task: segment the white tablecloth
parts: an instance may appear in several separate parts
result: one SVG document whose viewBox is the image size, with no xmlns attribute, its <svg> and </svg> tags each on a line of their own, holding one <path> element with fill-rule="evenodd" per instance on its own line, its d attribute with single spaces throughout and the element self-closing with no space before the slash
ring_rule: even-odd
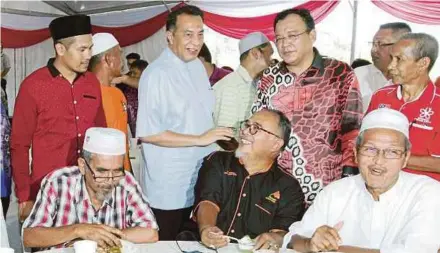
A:
<svg viewBox="0 0 440 253">
<path fill-rule="evenodd" d="M 147 253 L 151 252 L 152 253 L 179 253 L 181 252 L 177 246 L 176 241 L 158 241 L 160 242 L 149 244 L 137 244 L 136 247 L 137 247 L 134 253 L 138 252 Z M 205 253 L 214 253 L 215 251 L 208 249 L 196 242 L 183 241 L 178 243 L 183 251 L 199 251 Z M 240 251 L 237 244 L 229 244 L 228 246 L 218 249 L 218 253 L 238 253 L 251 252 L 249 251 Z M 46 253 L 75 253 L 73 248 L 65 248 L 63 249 L 58 249 L 54 250 L 44 251 Z M 297 251 L 289 250 L 282 250 L 279 252 L 288 253 L 294 253 Z M 264 251 L 265 253 L 269 251 Z"/>
</svg>

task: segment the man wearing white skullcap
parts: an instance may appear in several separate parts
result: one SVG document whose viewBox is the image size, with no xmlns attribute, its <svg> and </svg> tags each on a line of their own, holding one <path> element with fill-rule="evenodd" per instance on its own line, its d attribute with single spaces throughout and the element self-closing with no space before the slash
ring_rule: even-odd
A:
<svg viewBox="0 0 440 253">
<path fill-rule="evenodd" d="M 392 109 L 383 108 L 372 111 L 364 117 L 354 150 L 355 158 L 361 174 L 336 181 L 325 187 L 319 194 L 300 222 L 293 223 L 284 239 L 284 247 L 293 248 L 300 252 L 340 251 L 344 252 L 401 253 L 424 252 L 436 253 L 440 246 L 440 219 L 438 215 L 440 208 L 440 183 L 426 176 L 416 175 L 401 171 L 406 165 L 410 156 L 409 123 L 405 115 Z"/>
<path fill-rule="evenodd" d="M 124 133 L 119 130 L 108 128 L 89 128 L 86 132 L 82 155 L 78 160 L 78 166 L 62 168 L 51 173 L 44 178 L 34 206 L 30 215 L 26 220 L 23 226 L 23 242 L 25 247 L 42 249 L 47 248 L 63 247 L 70 244 L 75 240 L 95 240 L 100 248 L 121 247 L 120 239 L 138 243 L 154 242 L 158 240 L 158 226 L 152 211 L 146 198 L 142 193 L 139 185 L 130 173 L 126 174 L 122 164 L 126 150 L 126 138 Z"/>
<path fill-rule="evenodd" d="M 127 101 L 122 91 L 111 84 L 113 79 L 121 76 L 121 72 L 123 67 L 123 61 L 120 48 L 119 43 L 113 35 L 109 33 L 98 33 L 93 35 L 92 39 L 93 41 L 92 56 L 89 67 L 90 71 L 94 73 L 100 82 L 101 85 L 102 101 L 107 124 L 107 127 L 118 129 L 124 132 L 127 137 L 127 144 L 128 142 L 128 126 Z M 124 169 L 131 172 L 131 165 L 128 152 L 128 145 L 124 161 Z"/>
<path fill-rule="evenodd" d="M 245 36 L 239 41 L 240 63 L 239 68 L 215 84 L 214 89 L 216 96 L 216 105 L 214 113 L 214 123 L 218 126 L 238 127 L 240 122 L 249 118 L 252 104 L 256 95 L 256 84 L 257 78 L 265 68 L 269 66 L 271 61 L 271 57 L 274 52 L 269 40 L 262 32 L 254 32 Z"/>
</svg>

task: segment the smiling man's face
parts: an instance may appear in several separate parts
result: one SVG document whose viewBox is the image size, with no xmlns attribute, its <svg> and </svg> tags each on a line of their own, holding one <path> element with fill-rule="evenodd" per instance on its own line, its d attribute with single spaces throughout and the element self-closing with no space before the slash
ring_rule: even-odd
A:
<svg viewBox="0 0 440 253">
<path fill-rule="evenodd" d="M 176 56 L 180 58 L 183 62 L 188 62 L 196 59 L 203 45 L 204 41 L 203 22 L 201 17 L 192 15 L 182 14 L 177 17 L 176 24 L 175 28 L 167 32 L 167 36 L 169 43 L 170 48 Z"/>
</svg>

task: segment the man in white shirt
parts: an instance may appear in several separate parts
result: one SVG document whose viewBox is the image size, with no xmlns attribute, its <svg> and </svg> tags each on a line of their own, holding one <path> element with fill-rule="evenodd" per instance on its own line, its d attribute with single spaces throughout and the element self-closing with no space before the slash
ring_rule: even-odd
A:
<svg viewBox="0 0 440 253">
<path fill-rule="evenodd" d="M 394 23 L 388 23 L 381 25 L 379 29 L 374 36 L 371 45 L 371 54 L 373 65 L 362 66 L 354 70 L 356 76 L 359 82 L 360 90 L 362 96 L 363 108 L 364 112 L 366 112 L 372 96 L 375 91 L 387 85 L 391 78 L 388 73 L 388 66 L 391 62 L 390 50 L 392 45 L 395 44 L 400 37 L 405 34 L 411 32 L 411 29 L 408 24 L 400 22 L 396 22 Z"/>
<path fill-rule="evenodd" d="M 240 64 L 237 70 L 220 80 L 214 87 L 216 98 L 216 103 L 214 117 L 215 125 L 219 126 L 238 127 L 240 122 L 249 118 L 252 104 L 255 99 L 256 93 L 256 87 L 255 80 L 260 73 L 270 65 L 273 49 L 267 37 L 262 32 L 254 32 L 247 35 L 239 41 Z"/>
<path fill-rule="evenodd" d="M 440 208 L 440 183 L 428 177 L 407 173 L 400 170 L 405 167 L 410 156 L 409 123 L 405 115 L 397 111 L 385 107 L 368 113 L 363 120 L 359 135 L 356 140 L 355 155 L 360 171 L 360 175 L 342 179 L 327 186 L 317 197 L 300 222 L 293 223 L 289 229 L 289 233 L 285 236 L 283 245 L 301 252 L 338 251 L 351 253 L 412 253 L 416 252 L 435 253 L 440 247 L 440 219 L 438 215 Z"/>
<path fill-rule="evenodd" d="M 229 140 L 234 135 L 230 128 L 221 128 L 213 129 L 213 112 L 215 100 L 204 66 L 197 57 L 203 43 L 203 12 L 197 7 L 187 5 L 168 14 L 166 25 L 168 46 L 162 53 L 143 73 L 141 77 L 138 92 L 139 102 L 136 134 L 142 142 L 142 146 L 145 163 L 146 176 L 142 179 L 146 188 L 146 194 L 150 202 L 160 228 L 159 233 L 160 240 L 174 240 L 184 224 L 188 222 L 194 200 L 194 188 L 203 158 L 217 148 L 212 144 L 218 140 Z"/>
</svg>

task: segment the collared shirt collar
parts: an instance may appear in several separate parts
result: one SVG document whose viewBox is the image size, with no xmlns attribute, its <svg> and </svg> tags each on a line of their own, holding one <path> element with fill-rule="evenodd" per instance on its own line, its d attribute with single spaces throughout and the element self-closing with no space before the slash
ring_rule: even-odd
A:
<svg viewBox="0 0 440 253">
<path fill-rule="evenodd" d="M 318 48 L 313 47 L 314 59 L 313 57 L 312 65 L 309 67 L 319 69 L 320 74 L 324 73 L 325 69 L 324 62 L 324 60 L 322 56 L 317 49 Z M 279 63 L 281 68 L 282 69 L 288 72 L 290 71 L 287 68 L 287 64 L 283 61 Z"/>
<path fill-rule="evenodd" d="M 254 80 L 250 75 L 246 68 L 245 68 L 241 65 L 239 65 L 239 66 L 236 71 L 237 71 L 237 72 L 246 83 L 252 82 Z"/>
<path fill-rule="evenodd" d="M 436 88 L 432 81 L 430 79 L 428 83 L 428 84 L 424 89 L 418 96 L 418 97 L 411 101 L 412 102 L 417 101 L 420 99 L 422 99 L 424 101 L 431 101 L 434 99 L 436 92 Z M 403 98 L 402 90 L 402 86 L 401 83 L 398 87 L 397 92 L 397 98 L 400 100 L 404 99 Z"/>
<path fill-rule="evenodd" d="M 379 201 L 376 202 L 384 203 L 388 203 L 390 202 L 398 196 L 399 192 L 399 190 L 403 182 L 402 181 L 402 172 L 399 172 L 399 176 L 396 183 L 387 191 L 383 193 L 379 196 Z M 357 178 L 356 183 L 365 194 L 370 198 L 372 199 L 370 200 L 375 202 L 375 201 L 372 195 L 368 190 L 366 184 L 366 183 L 361 174 L 360 174 L 356 176 Z"/>
<path fill-rule="evenodd" d="M 62 75 L 59 71 L 54 65 L 55 59 L 57 58 L 51 58 L 48 60 L 47 67 L 52 77 L 54 78 L 58 76 L 62 76 Z M 77 73 L 76 78 L 75 76 L 74 82 L 80 78 L 84 73 Z"/>
</svg>

